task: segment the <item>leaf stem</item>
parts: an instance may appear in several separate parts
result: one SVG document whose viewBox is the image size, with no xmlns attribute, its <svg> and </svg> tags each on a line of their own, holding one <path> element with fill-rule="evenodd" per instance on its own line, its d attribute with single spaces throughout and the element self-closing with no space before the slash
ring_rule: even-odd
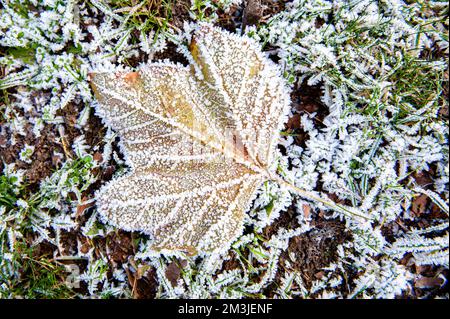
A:
<svg viewBox="0 0 450 319">
<path fill-rule="evenodd" d="M 348 216 L 356 216 L 363 219 L 368 220 L 374 219 L 361 212 L 352 210 L 348 207 L 338 204 L 331 200 L 324 199 L 309 191 L 300 188 L 276 175 L 269 174 L 271 180 L 277 182 L 280 186 L 284 186 L 294 193 L 308 200 L 313 201 L 319 202 L 332 209 L 338 212 L 340 212 Z"/>
</svg>

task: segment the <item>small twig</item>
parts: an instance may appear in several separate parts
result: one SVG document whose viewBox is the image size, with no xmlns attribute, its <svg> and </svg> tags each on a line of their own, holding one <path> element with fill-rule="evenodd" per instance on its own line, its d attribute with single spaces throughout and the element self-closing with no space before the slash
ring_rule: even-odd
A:
<svg viewBox="0 0 450 319">
<path fill-rule="evenodd" d="M 65 137 L 64 127 L 63 126 L 59 126 L 58 129 L 59 135 L 60 133 L 61 144 L 66 157 L 69 159 L 72 159 L 72 156 L 70 150 L 69 150 L 67 141 Z"/>
</svg>

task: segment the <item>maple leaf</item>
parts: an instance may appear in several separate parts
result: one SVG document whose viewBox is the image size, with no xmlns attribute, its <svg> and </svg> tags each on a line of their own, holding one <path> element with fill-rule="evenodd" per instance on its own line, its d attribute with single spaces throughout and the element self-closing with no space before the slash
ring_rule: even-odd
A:
<svg viewBox="0 0 450 319">
<path fill-rule="evenodd" d="M 237 36 L 207 24 L 201 24 L 196 28 L 190 43 L 189 66 L 163 62 L 148 64 L 137 72 L 125 73 L 100 73 L 91 75 L 91 84 L 99 102 L 97 112 L 121 137 L 120 145 L 130 172 L 106 184 L 96 194 L 98 210 L 107 221 L 120 228 L 131 231 L 139 230 L 152 235 L 153 249 L 161 252 L 179 250 L 194 254 L 228 248 L 231 242 L 242 232 L 244 215 L 258 187 L 269 178 L 286 184 L 275 175 L 274 157 L 279 134 L 289 109 L 290 100 L 278 67 L 263 55 L 258 45 L 252 39 Z"/>
</svg>

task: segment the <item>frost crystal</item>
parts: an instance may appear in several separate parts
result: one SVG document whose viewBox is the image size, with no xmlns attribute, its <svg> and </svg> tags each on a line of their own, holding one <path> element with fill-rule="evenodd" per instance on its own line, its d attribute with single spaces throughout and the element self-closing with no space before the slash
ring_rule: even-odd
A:
<svg viewBox="0 0 450 319">
<path fill-rule="evenodd" d="M 146 65 L 139 72 L 123 73 L 93 73 L 91 82 L 99 103 L 97 113 L 121 136 L 121 147 L 131 171 L 127 174 L 108 183 L 96 194 L 98 210 L 103 217 L 113 225 L 128 230 L 139 230 L 151 235 L 154 239 L 152 249 L 164 252 L 183 251 L 193 254 L 227 249 L 232 241 L 242 232 L 244 214 L 261 182 L 273 178 L 275 171 L 274 158 L 279 132 L 289 110 L 289 98 L 278 68 L 260 52 L 259 46 L 251 39 L 234 35 L 207 24 L 200 24 L 195 30 L 190 43 L 188 57 L 191 63 L 188 67 L 165 62 Z"/>
</svg>

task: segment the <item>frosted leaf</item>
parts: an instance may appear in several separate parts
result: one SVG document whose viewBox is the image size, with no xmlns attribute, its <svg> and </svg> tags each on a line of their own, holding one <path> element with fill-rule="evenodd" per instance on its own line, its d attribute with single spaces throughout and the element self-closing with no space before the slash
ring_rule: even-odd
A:
<svg viewBox="0 0 450 319">
<path fill-rule="evenodd" d="M 283 81 L 276 66 L 261 53 L 258 45 L 251 39 L 234 35 L 207 24 L 200 24 L 195 31 L 189 47 L 191 64 L 187 67 L 166 62 L 149 64 L 141 68 L 138 72 L 124 73 L 93 73 L 91 83 L 99 103 L 97 112 L 121 137 L 121 148 L 131 169 L 129 173 L 106 184 L 96 193 L 98 210 L 106 220 L 116 226 L 130 231 L 137 230 L 150 234 L 153 238 L 153 249 L 160 251 L 185 251 L 191 254 L 226 249 L 242 231 L 245 211 L 249 206 L 257 188 L 274 174 L 273 162 L 279 131 L 289 108 L 289 98 Z"/>
</svg>

